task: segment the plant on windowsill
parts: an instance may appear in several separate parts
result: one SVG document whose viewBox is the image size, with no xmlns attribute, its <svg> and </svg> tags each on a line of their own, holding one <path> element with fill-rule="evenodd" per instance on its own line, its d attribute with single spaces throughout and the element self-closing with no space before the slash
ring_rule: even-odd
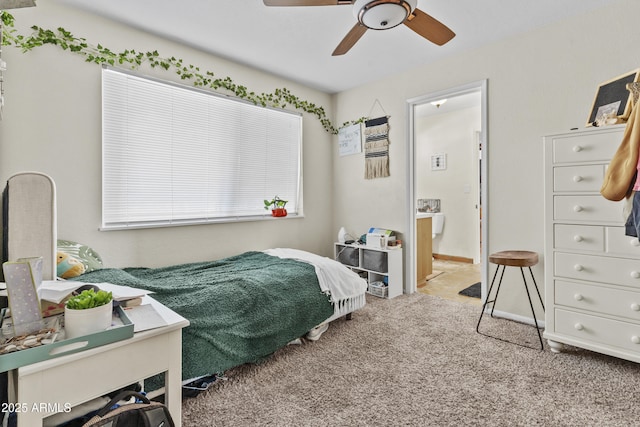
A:
<svg viewBox="0 0 640 427">
<path fill-rule="evenodd" d="M 66 301 L 64 318 L 66 339 L 73 338 L 106 330 L 111 325 L 113 305 L 112 300 L 112 293 L 101 290 L 87 289 L 78 294 L 71 297 Z"/>
<path fill-rule="evenodd" d="M 277 195 L 271 200 L 264 200 L 264 206 L 265 210 L 271 209 L 272 216 L 277 217 L 282 217 L 287 216 L 287 212 L 285 207 L 288 201 L 280 199 Z"/>
</svg>

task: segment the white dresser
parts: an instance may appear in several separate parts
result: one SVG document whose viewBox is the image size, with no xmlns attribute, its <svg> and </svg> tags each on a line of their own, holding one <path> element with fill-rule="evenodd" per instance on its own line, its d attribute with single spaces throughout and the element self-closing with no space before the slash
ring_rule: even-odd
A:
<svg viewBox="0 0 640 427">
<path fill-rule="evenodd" d="M 623 209 L 624 202 L 607 201 L 599 192 L 607 165 L 621 142 L 625 126 L 618 125 L 544 137 L 545 183 L 545 316 L 546 322 L 544 336 L 553 352 L 561 351 L 563 343 L 630 360 L 640 362 L 640 244 L 637 238 L 625 236 Z"/>
</svg>

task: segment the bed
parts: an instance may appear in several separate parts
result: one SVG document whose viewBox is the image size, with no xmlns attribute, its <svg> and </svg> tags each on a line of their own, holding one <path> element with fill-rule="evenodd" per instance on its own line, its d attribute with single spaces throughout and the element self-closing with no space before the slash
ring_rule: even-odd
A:
<svg viewBox="0 0 640 427">
<path fill-rule="evenodd" d="M 290 342 L 318 330 L 322 331 L 328 323 L 365 306 L 366 281 L 337 261 L 296 249 L 280 248 L 245 253 L 219 260 L 170 266 L 159 268 L 94 268 L 73 279 L 89 283 L 107 282 L 141 288 L 154 292 L 153 297 L 190 321 L 190 326 L 183 330 L 183 380 L 187 380 L 223 371 L 242 364 L 259 362 Z M 24 173 L 10 178 L 3 194 L 4 218 L 4 259 L 42 255 L 45 260 L 44 280 L 55 277 L 55 258 L 58 247 L 50 243 L 57 242 L 55 214 L 55 184 L 46 174 Z M 36 199 L 47 205 L 46 210 L 33 205 Z M 25 210 L 31 212 L 36 218 L 24 214 Z M 38 193 L 37 198 L 23 196 Z M 314 340 L 320 334 L 313 334 Z"/>
<path fill-rule="evenodd" d="M 148 268 L 100 269 L 78 276 L 77 280 L 90 283 L 106 282 L 131 286 L 152 291 L 154 298 L 189 320 L 191 325 L 183 330 L 183 379 L 189 379 L 222 371 L 248 362 L 257 363 L 293 340 L 304 336 L 311 330 L 322 324 L 349 313 L 364 305 L 364 290 L 359 289 L 360 280 L 355 273 L 354 295 L 332 303 L 331 296 L 320 288 L 316 266 L 305 261 L 273 255 L 267 252 L 248 252 L 216 261 L 185 264 L 152 269 Z M 323 263 L 321 271 L 326 273 L 328 263 Z M 329 273 L 341 275 L 342 269 Z M 310 254 L 299 251 L 304 257 Z"/>
</svg>

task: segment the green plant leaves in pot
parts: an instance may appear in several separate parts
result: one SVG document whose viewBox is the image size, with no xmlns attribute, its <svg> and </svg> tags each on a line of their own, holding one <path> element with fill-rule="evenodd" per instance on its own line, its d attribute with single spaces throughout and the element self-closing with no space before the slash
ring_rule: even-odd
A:
<svg viewBox="0 0 640 427">
<path fill-rule="evenodd" d="M 66 306 L 68 309 L 81 310 L 93 308 L 101 306 L 112 302 L 112 293 L 101 290 L 97 291 L 97 292 L 92 289 L 81 291 L 83 292 L 68 299 Z"/>
</svg>

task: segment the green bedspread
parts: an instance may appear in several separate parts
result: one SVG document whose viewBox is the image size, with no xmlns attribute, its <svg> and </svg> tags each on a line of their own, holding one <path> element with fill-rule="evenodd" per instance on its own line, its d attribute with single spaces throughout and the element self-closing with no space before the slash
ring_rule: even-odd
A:
<svg viewBox="0 0 640 427">
<path fill-rule="evenodd" d="M 299 337 L 331 316 L 334 311 L 328 296 L 321 292 L 313 266 L 302 262 L 270 256 L 261 252 L 248 252 L 243 254 L 211 262 L 193 263 L 153 269 L 145 268 L 106 269 L 98 270 L 79 276 L 76 280 L 92 283 L 106 282 L 145 289 L 154 292 L 153 297 L 190 321 L 190 326 L 183 330 L 183 380 L 219 372 L 246 363 L 259 361 L 294 339 Z"/>
</svg>

